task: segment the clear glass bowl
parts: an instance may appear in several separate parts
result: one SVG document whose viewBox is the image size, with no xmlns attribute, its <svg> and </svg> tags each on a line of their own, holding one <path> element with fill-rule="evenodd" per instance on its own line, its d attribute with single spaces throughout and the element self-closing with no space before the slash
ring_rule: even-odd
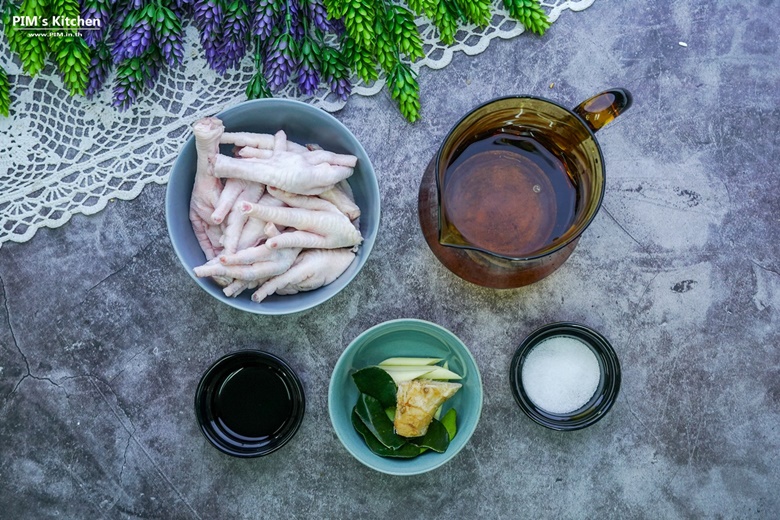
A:
<svg viewBox="0 0 780 520">
<path fill-rule="evenodd" d="M 524 413 L 531 419 L 542 426 L 559 431 L 569 431 L 581 429 L 596 423 L 610 410 L 618 395 L 621 382 L 621 371 L 619 361 L 615 352 L 608 340 L 602 335 L 584 325 L 570 322 L 560 322 L 547 325 L 533 332 L 523 341 L 514 354 L 510 367 L 510 380 L 514 398 Z M 599 383 L 592 397 L 581 407 L 569 413 L 562 414 L 552 413 L 534 404 L 528 396 L 523 386 L 522 377 L 523 366 L 531 350 L 543 341 L 556 336 L 567 336 L 580 340 L 588 346 L 596 356 L 600 369 Z"/>
</svg>

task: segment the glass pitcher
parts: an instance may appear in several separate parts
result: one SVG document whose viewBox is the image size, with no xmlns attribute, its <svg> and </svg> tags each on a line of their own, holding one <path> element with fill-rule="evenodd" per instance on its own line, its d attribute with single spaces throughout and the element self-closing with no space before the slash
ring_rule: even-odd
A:
<svg viewBox="0 0 780 520">
<path fill-rule="evenodd" d="M 570 256 L 579 238 L 598 212 L 605 190 L 604 159 L 594 133 L 632 106 L 632 97 L 626 89 L 611 89 L 590 98 L 571 110 L 552 101 L 537 97 L 508 97 L 492 100 L 474 109 L 460 120 L 447 135 L 421 182 L 418 210 L 423 233 L 434 254 L 446 267 L 465 280 L 487 287 L 506 288 L 525 286 L 548 276 Z"/>
</svg>

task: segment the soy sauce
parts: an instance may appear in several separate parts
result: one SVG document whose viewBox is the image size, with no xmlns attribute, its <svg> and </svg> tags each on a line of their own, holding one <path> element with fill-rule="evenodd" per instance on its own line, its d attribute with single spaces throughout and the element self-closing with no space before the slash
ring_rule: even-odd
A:
<svg viewBox="0 0 780 520">
<path fill-rule="evenodd" d="M 453 154 L 454 158 L 446 169 L 442 204 L 445 212 L 446 234 L 464 245 L 473 246 L 498 254 L 516 258 L 531 256 L 549 246 L 569 229 L 574 222 L 577 204 L 577 187 L 568 172 L 565 162 L 532 135 L 520 135 L 506 132 L 502 129 L 476 136 Z"/>
<path fill-rule="evenodd" d="M 293 415 L 293 400 L 284 375 L 274 367 L 260 365 L 241 368 L 227 375 L 218 387 L 214 399 L 212 411 L 214 419 L 225 432 L 240 440 L 255 443 L 260 443 L 271 439 L 281 431 Z"/>
<path fill-rule="evenodd" d="M 302 421 L 305 410 L 305 398 L 302 384 L 295 372 L 284 360 L 269 353 L 257 350 L 243 350 L 225 356 L 213 364 L 203 375 L 196 391 L 195 402 L 195 412 L 202 433 L 218 449 L 226 454 L 238 457 L 257 457 L 267 455 L 282 447 L 295 435 Z"/>
</svg>

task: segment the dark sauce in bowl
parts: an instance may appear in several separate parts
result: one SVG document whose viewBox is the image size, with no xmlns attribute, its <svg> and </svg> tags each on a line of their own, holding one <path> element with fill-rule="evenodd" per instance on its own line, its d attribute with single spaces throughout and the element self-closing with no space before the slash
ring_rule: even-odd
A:
<svg viewBox="0 0 780 520">
<path fill-rule="evenodd" d="M 195 403 L 196 415 L 203 434 L 220 451 L 238 457 L 255 457 L 269 454 L 286 444 L 298 430 L 304 414 L 305 403 L 302 385 L 294 371 L 282 359 L 262 351 L 248 350 L 227 355 L 215 363 L 204 375 L 197 389 Z"/>
</svg>

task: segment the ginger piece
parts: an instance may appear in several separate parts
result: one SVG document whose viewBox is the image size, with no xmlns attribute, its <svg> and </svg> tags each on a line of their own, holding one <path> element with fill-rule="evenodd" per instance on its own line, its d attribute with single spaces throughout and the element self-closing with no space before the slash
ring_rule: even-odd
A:
<svg viewBox="0 0 780 520">
<path fill-rule="evenodd" d="M 398 384 L 397 399 L 397 407 L 394 422 L 395 431 L 399 435 L 406 437 L 419 437 L 425 435 L 436 411 L 445 401 L 451 397 L 461 388 L 462 384 L 437 381 L 413 379 L 415 380 L 405 381 Z"/>
</svg>

